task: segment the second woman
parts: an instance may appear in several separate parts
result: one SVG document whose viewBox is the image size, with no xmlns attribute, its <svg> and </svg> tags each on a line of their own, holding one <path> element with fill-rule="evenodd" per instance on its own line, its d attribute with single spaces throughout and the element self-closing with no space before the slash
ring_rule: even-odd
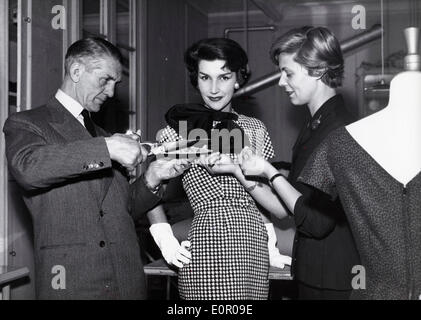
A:
<svg viewBox="0 0 421 320">
<path fill-rule="evenodd" d="M 190 75 L 191 82 L 200 92 L 203 104 L 177 105 L 170 109 L 166 116 L 169 126 L 162 131 L 160 141 L 165 142 L 186 139 L 194 129 L 203 129 L 209 138 L 216 129 L 229 134 L 235 131 L 233 144 L 218 149 L 214 143 L 210 146 L 213 151 L 220 152 L 208 157 L 204 156 L 183 175 L 183 184 L 194 212 L 194 217 L 188 237 L 190 247 L 189 251 L 184 247 L 177 249 L 178 242 L 172 236 L 162 210 L 156 209 L 148 215 L 152 224 L 151 232 L 162 253 L 171 256 L 166 259 L 176 265 L 186 264 L 179 270 L 179 291 L 182 299 L 244 299 L 267 299 L 269 286 L 268 275 L 269 264 L 268 243 L 268 234 L 260 212 L 250 194 L 257 196 L 266 192 L 270 192 L 270 188 L 245 179 L 229 174 L 232 160 L 236 158 L 244 145 L 248 145 L 266 159 L 274 157 L 273 147 L 265 126 L 261 121 L 239 114 L 233 109 L 232 100 L 234 92 L 247 82 L 249 76 L 248 59 L 245 52 L 234 40 L 219 38 L 199 40 L 185 52 L 185 62 Z M 229 158 L 225 165 L 213 166 L 216 161 L 220 161 L 222 156 Z M 187 132 L 183 133 L 181 121 L 187 122 Z"/>
</svg>

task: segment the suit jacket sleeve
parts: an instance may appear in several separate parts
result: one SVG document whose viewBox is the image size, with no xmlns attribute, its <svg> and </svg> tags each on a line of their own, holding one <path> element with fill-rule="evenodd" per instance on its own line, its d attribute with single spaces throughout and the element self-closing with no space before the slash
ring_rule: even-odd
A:
<svg viewBox="0 0 421 320">
<path fill-rule="evenodd" d="M 338 208 L 336 203 L 332 202 L 328 197 L 320 192 L 315 191 L 313 192 L 305 192 L 297 201 L 294 208 L 294 217 L 297 231 L 302 233 L 311 238 L 322 239 L 326 237 L 335 229 L 337 216 L 336 218 Z"/>
<path fill-rule="evenodd" d="M 135 221 L 141 218 L 144 214 L 152 209 L 159 204 L 162 199 L 162 193 L 155 194 L 149 190 L 149 188 L 145 184 L 143 178 L 138 178 L 130 187 L 130 195 L 131 193 L 130 201 L 130 205 L 129 209 L 132 216 Z"/>
<path fill-rule="evenodd" d="M 29 191 L 33 190 L 46 189 L 62 183 L 67 182 L 72 179 L 76 179 L 82 175 L 88 175 L 94 172 L 112 167 L 111 161 L 105 141 L 103 137 L 74 141 L 66 143 L 50 143 L 45 133 L 38 127 L 26 118 L 20 118 L 17 114 L 7 120 L 3 130 L 5 134 L 6 144 L 6 154 L 10 170 L 12 174 L 18 182 L 24 189 Z"/>
<path fill-rule="evenodd" d="M 330 162 L 329 140 L 335 139 L 333 134 L 330 134 L 318 147 L 312 154 L 297 180 L 303 195 L 308 195 L 298 201 L 294 209 L 295 219 L 299 230 L 305 234 L 319 238 L 324 238 L 332 232 L 340 219 L 345 218 L 341 204 L 337 194 L 333 173 Z"/>
</svg>

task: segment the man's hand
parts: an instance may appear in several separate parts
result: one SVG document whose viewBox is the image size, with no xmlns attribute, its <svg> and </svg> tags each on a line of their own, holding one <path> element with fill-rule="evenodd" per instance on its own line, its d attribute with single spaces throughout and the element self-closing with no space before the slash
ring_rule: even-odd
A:
<svg viewBox="0 0 421 320">
<path fill-rule="evenodd" d="M 191 165 L 191 161 L 187 159 L 172 159 L 160 158 L 151 163 L 146 171 L 144 176 L 147 184 L 153 188 L 157 187 L 160 184 L 164 181 L 174 178 L 184 173 Z"/>
<path fill-rule="evenodd" d="M 147 155 L 147 151 L 142 147 L 139 144 L 136 140 L 129 136 L 120 134 L 116 134 L 111 137 L 105 138 L 106 144 L 112 160 L 116 161 L 129 170 L 132 170 L 146 159 Z"/>
</svg>

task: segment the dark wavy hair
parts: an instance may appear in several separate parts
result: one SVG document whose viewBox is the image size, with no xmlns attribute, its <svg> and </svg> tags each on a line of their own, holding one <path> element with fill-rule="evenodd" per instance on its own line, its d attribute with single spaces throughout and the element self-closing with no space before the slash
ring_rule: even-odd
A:
<svg viewBox="0 0 421 320">
<path fill-rule="evenodd" d="M 108 41 L 101 38 L 93 37 L 83 39 L 79 40 L 72 44 L 67 51 L 65 59 L 65 69 L 66 75 L 69 74 L 71 65 L 76 62 L 80 62 L 89 65 L 89 62 L 96 59 L 106 57 L 110 57 L 121 63 L 122 63 L 122 57 L 121 53 L 118 48 Z"/>
<path fill-rule="evenodd" d="M 207 38 L 199 41 L 190 46 L 186 51 L 184 57 L 185 64 L 189 74 L 190 80 L 193 86 L 197 88 L 198 82 L 198 67 L 201 60 L 213 61 L 214 60 L 222 60 L 226 61 L 226 66 L 231 72 L 235 72 L 237 76 L 237 81 L 240 87 L 247 83 L 250 77 L 250 73 L 248 65 L 248 58 L 246 53 L 238 43 L 230 39 L 224 38 Z"/>
<path fill-rule="evenodd" d="M 310 76 L 321 78 L 321 81 L 333 89 L 341 86 L 344 75 L 344 61 L 343 56 L 339 42 L 332 32 L 328 29 L 324 27 L 318 27 L 304 26 L 304 27 L 293 29 L 287 32 L 275 40 L 270 50 L 270 55 L 273 62 L 277 65 L 279 64 L 279 55 L 284 53 L 289 54 L 295 54 L 294 60 L 307 69 Z"/>
</svg>

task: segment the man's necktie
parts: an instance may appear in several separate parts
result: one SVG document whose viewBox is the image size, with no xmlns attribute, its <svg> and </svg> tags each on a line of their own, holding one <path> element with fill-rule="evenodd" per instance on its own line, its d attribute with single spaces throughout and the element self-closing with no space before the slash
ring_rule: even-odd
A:
<svg viewBox="0 0 421 320">
<path fill-rule="evenodd" d="M 91 135 L 93 137 L 97 137 L 97 134 L 94 125 L 93 121 L 91 120 L 89 112 L 85 109 L 81 112 L 81 113 L 84 119 L 84 123 L 85 127 Z"/>
</svg>

